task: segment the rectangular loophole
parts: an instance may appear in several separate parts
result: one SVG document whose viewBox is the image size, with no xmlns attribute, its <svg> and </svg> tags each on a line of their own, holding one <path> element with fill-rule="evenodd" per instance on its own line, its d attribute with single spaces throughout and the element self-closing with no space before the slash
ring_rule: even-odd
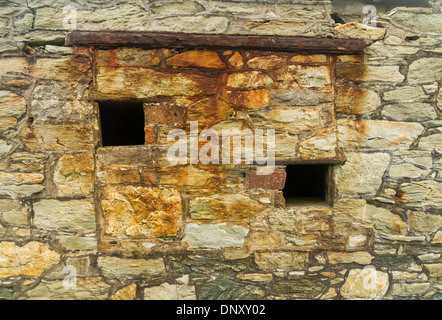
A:
<svg viewBox="0 0 442 320">
<path fill-rule="evenodd" d="M 99 102 L 99 107 L 101 130 L 101 134 L 102 146 L 116 146 L 139 145 L 143 145 L 145 141 L 144 128 L 144 119 L 143 102 L 113 101 L 106 101 L 104 102 Z"/>
<path fill-rule="evenodd" d="M 329 190 L 328 183 L 329 179 L 330 165 L 324 165 L 287 165 L 286 170 L 287 177 L 283 191 L 284 198 L 287 206 L 306 204 L 326 204 L 329 199 Z"/>
</svg>

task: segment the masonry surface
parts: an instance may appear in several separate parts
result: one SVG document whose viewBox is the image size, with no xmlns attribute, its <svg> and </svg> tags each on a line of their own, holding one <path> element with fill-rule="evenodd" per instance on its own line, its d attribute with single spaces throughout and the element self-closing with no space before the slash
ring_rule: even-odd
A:
<svg viewBox="0 0 442 320">
<path fill-rule="evenodd" d="M 439 8 L 395 8 L 392 15 L 379 10 L 376 29 L 362 25 L 363 14 L 358 18 L 339 7 L 344 23 L 336 23 L 331 16 L 338 9 L 329 1 L 287 1 L 279 4 L 269 1 L 104 1 L 100 4 L 76 1 L 76 30 L 105 30 L 172 31 L 192 33 L 294 35 L 316 38 L 359 38 L 368 44 L 360 54 L 313 53 L 239 49 L 98 47 L 64 45 L 69 30 L 66 21 L 68 0 L 27 0 L 27 6 L 0 0 L 0 299 L 416 299 L 442 299 L 442 15 Z M 201 129 L 275 129 L 277 167 L 272 175 L 257 177 L 255 165 L 240 164 L 170 165 L 166 152 L 172 144 L 166 137 L 172 128 L 189 132 L 190 121 L 197 121 Z M 104 100 L 115 103 L 138 102 L 143 106 L 144 145 L 102 147 L 100 105 Z M 285 184 L 295 183 L 286 176 L 286 162 L 319 161 L 330 164 L 327 201 L 286 203 L 283 192 Z M 76 288 L 65 288 L 66 266 L 76 269 Z"/>
</svg>

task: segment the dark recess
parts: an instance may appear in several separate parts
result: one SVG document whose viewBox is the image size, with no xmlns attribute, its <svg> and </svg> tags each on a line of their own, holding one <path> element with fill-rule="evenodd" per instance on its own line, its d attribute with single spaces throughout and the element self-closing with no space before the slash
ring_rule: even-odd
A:
<svg viewBox="0 0 442 320">
<path fill-rule="evenodd" d="M 332 15 L 331 13 L 331 17 L 335 22 L 336 23 L 344 24 L 346 23 L 344 19 L 337 13 L 333 13 Z"/>
<path fill-rule="evenodd" d="M 102 143 L 103 146 L 114 146 L 137 145 L 144 145 L 145 140 L 144 135 L 144 118 L 143 103 L 139 102 L 115 101 L 106 101 L 99 103 L 101 129 Z"/>
<path fill-rule="evenodd" d="M 286 170 L 287 175 L 285 186 L 283 190 L 284 197 L 288 203 L 292 200 L 301 199 L 308 199 L 326 201 L 327 193 L 327 180 L 329 165 L 287 165 Z"/>
</svg>

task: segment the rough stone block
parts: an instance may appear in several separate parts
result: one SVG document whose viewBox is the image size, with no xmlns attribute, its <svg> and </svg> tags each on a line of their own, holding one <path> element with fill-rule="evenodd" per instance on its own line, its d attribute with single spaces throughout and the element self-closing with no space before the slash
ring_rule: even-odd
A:
<svg viewBox="0 0 442 320">
<path fill-rule="evenodd" d="M 379 96 L 375 91 L 363 88 L 357 86 L 347 85 L 343 85 L 338 87 L 337 86 L 336 99 L 336 111 L 342 113 L 361 115 L 368 114 L 374 111 L 381 105 L 381 101 Z"/>
<path fill-rule="evenodd" d="M 39 276 L 53 265 L 59 262 L 60 255 L 56 252 L 50 249 L 48 245 L 40 242 L 33 241 L 19 247 L 15 242 L 0 242 L 0 259 L 2 262 L 2 268 L 0 268 L 0 278 L 19 276 L 32 276 L 37 277 Z"/>
<path fill-rule="evenodd" d="M 61 233 L 65 232 L 70 233 L 96 233 L 96 222 L 94 204 L 92 199 L 76 200 L 66 200 L 44 199 L 33 203 L 34 213 L 34 223 L 37 228 L 45 230 L 57 231 Z"/>
<path fill-rule="evenodd" d="M 154 3 L 154 5 L 150 7 L 150 10 L 156 14 L 162 15 L 183 14 L 194 14 L 199 12 L 204 11 L 204 7 L 200 3 L 193 1 L 184 1 L 182 2 L 178 2 L 160 3 L 158 4 Z"/>
<path fill-rule="evenodd" d="M 413 295 L 419 295 L 423 294 L 429 289 L 430 285 L 430 283 L 394 283 L 392 289 L 392 293 L 398 295 L 408 296 Z"/>
<path fill-rule="evenodd" d="M 21 97 L 14 93 L 7 91 L 0 91 L 0 130 L 7 128 L 7 127 L 15 125 L 19 116 L 23 114 L 26 110 L 26 100 L 22 97 Z"/>
<path fill-rule="evenodd" d="M 69 151 L 73 152 L 86 151 L 90 151 L 94 148 L 93 131 L 91 124 L 69 124 L 57 125 L 40 123 L 36 123 L 35 125 L 23 127 L 19 133 L 22 140 L 29 148 L 35 151 L 39 150 L 46 151 Z"/>
<path fill-rule="evenodd" d="M 261 56 L 255 57 L 251 59 L 247 62 L 247 66 L 250 68 L 254 68 L 258 69 L 269 70 L 276 69 L 283 65 L 286 61 L 285 57 L 281 57 L 276 55 L 271 55 L 267 56 Z"/>
<path fill-rule="evenodd" d="M 328 63 L 328 59 L 327 55 L 321 54 L 312 54 L 310 55 L 296 55 L 290 58 L 290 62 L 298 63 L 303 64 L 323 64 Z"/>
<path fill-rule="evenodd" d="M 312 278 L 296 278 L 292 279 L 285 279 L 275 282 L 272 287 L 274 293 L 279 294 L 283 294 L 292 296 L 294 295 L 300 297 L 307 298 L 311 299 L 317 297 L 322 291 L 324 287 L 324 284 L 316 279 Z"/>
<path fill-rule="evenodd" d="M 182 123 L 186 123 L 187 119 L 187 109 L 183 107 L 166 105 L 156 104 L 146 104 L 144 108 L 145 114 L 145 120 L 147 124 L 165 124 Z"/>
<path fill-rule="evenodd" d="M 257 90 L 243 91 L 236 91 L 226 90 L 222 91 L 221 96 L 222 99 L 235 106 L 253 109 L 256 109 L 268 106 L 270 100 L 268 90 L 262 89 L 255 89 Z"/>
<path fill-rule="evenodd" d="M 63 155 L 57 163 L 54 175 L 54 181 L 57 186 L 57 192 L 58 196 L 71 196 L 82 195 L 87 196 L 93 194 L 94 188 L 94 155 L 86 153 L 87 154 L 69 155 Z"/>
<path fill-rule="evenodd" d="M 275 269 L 279 270 L 302 269 L 305 267 L 308 262 L 308 252 L 294 252 L 259 252 L 255 253 L 255 261 L 260 269 L 266 270 Z"/>
<path fill-rule="evenodd" d="M 44 190 L 45 186 L 43 185 L 44 175 L 39 173 L 10 173 L 0 172 L 0 195 L 6 195 L 12 197 L 23 196 L 28 197 L 32 195 L 40 192 Z"/>
<path fill-rule="evenodd" d="M 93 113 L 93 104 L 87 101 L 87 86 L 73 82 L 47 81 L 40 81 L 34 90 L 30 110 L 31 110 L 30 115 L 36 119 L 44 121 L 48 120 L 61 121 L 86 121 Z"/>
<path fill-rule="evenodd" d="M 119 290 L 108 299 L 110 300 L 133 300 L 136 298 L 137 284 L 132 284 L 130 285 L 125 287 Z"/>
<path fill-rule="evenodd" d="M 345 63 L 343 64 L 339 64 L 337 68 L 336 75 L 337 79 L 340 79 L 349 81 L 353 81 L 357 83 L 375 82 L 382 83 L 388 83 L 395 84 L 402 83 L 404 79 L 404 75 L 399 72 L 399 66 L 387 66 L 383 65 L 379 66 L 358 64 L 356 63 Z"/>
<path fill-rule="evenodd" d="M 390 168 L 389 172 L 389 176 L 393 177 L 404 178 L 419 178 L 419 177 L 428 175 L 430 172 L 430 170 L 425 170 L 421 169 L 415 165 L 410 163 L 402 163 L 404 164 L 392 165 Z"/>
<path fill-rule="evenodd" d="M 190 216 L 194 219 L 247 219 L 253 216 L 263 209 L 263 207 L 260 203 L 246 195 L 240 194 L 226 194 L 224 195 L 215 195 L 204 197 L 196 197 L 190 200 L 189 207 Z"/>
<path fill-rule="evenodd" d="M 227 80 L 226 85 L 229 87 L 235 88 L 250 89 L 254 89 L 262 87 L 267 87 L 272 86 L 273 82 L 272 78 L 268 75 L 259 71 L 246 71 L 244 72 L 232 73 L 227 76 Z"/>
<path fill-rule="evenodd" d="M 223 179 L 224 174 L 216 170 L 211 171 L 209 170 L 204 170 L 191 165 L 192 166 L 177 167 L 160 169 L 157 171 L 160 185 L 180 187 L 184 186 L 199 187 L 204 187 L 209 188 L 212 184 L 214 187 L 216 183 L 220 183 Z"/>
<path fill-rule="evenodd" d="M 208 282 L 201 286 L 201 292 L 198 298 L 202 300 L 233 300 L 250 299 L 254 299 L 263 298 L 264 292 L 259 286 L 246 285 L 226 279 L 222 278 L 223 279 L 217 279 L 213 281 Z"/>
<path fill-rule="evenodd" d="M 404 10 L 398 12 L 393 15 L 393 20 L 401 25 L 418 32 L 423 32 L 442 33 L 442 26 L 441 28 L 442 20 L 440 14 L 436 13 L 432 14 L 428 12 L 413 12 Z"/>
<path fill-rule="evenodd" d="M 382 115 L 388 119 L 400 121 L 422 121 L 435 119 L 437 116 L 436 112 L 432 106 L 427 103 L 422 103 L 415 102 L 411 103 L 402 103 L 390 104 L 383 107 Z"/>
<path fill-rule="evenodd" d="M 409 83 L 421 83 L 437 81 L 442 78 L 442 58 L 422 58 L 417 60 L 411 64 L 409 68 L 408 79 Z"/>
<path fill-rule="evenodd" d="M 111 286 L 105 282 L 104 282 L 102 278 L 77 278 L 76 284 L 76 288 L 66 289 L 63 285 L 63 281 L 57 280 L 53 281 L 43 280 L 34 288 L 28 291 L 27 294 L 30 300 L 103 300 L 107 298 Z"/>
<path fill-rule="evenodd" d="M 139 171 L 137 166 L 112 165 L 110 166 L 104 166 L 98 171 L 96 175 L 99 181 L 106 184 L 117 184 L 130 183 L 132 184 L 141 183 L 142 179 Z M 156 181 L 151 181 L 153 185 Z"/>
<path fill-rule="evenodd" d="M 193 50 L 189 51 L 186 51 L 173 56 L 167 59 L 166 62 L 169 66 L 176 68 L 178 67 L 193 68 L 221 69 L 226 68 L 226 64 L 220 59 L 219 55 L 215 51 L 203 50 Z"/>
<path fill-rule="evenodd" d="M 433 232 L 437 230 L 442 227 L 442 216 L 435 214 L 428 214 L 423 212 L 417 211 L 411 211 L 409 215 L 409 221 L 411 229 L 412 229 L 418 232 Z"/>
<path fill-rule="evenodd" d="M 163 18 L 155 20 L 152 26 L 153 30 L 164 31 L 189 32 L 201 32 L 218 33 L 222 33 L 226 31 L 228 27 L 229 20 L 227 17 L 217 16 L 203 17 L 205 16 L 180 16 L 176 17 L 171 17 Z"/>
<path fill-rule="evenodd" d="M 212 248 L 239 247 L 243 247 L 245 238 L 249 230 L 242 226 L 224 223 L 210 224 L 202 224 L 188 223 L 185 228 L 182 242 L 184 246 L 190 249 L 203 248 Z"/>
<path fill-rule="evenodd" d="M 74 236 L 60 235 L 61 236 L 57 236 L 57 238 L 60 242 L 60 243 L 64 250 L 71 251 L 89 251 L 96 250 L 97 248 L 97 240 L 96 238 L 87 236 L 85 237 Z"/>
<path fill-rule="evenodd" d="M 77 28 L 87 30 L 101 30 L 105 29 L 124 30 L 145 30 L 145 25 L 149 20 L 149 13 L 139 6 L 125 3 L 117 6 L 92 8 L 85 6 L 78 8 L 76 11 Z M 66 28 L 73 27 L 72 23 L 64 23 L 68 13 L 59 8 L 49 7 L 42 7 L 36 9 L 34 25 L 34 29 L 41 30 L 66 30 Z"/>
<path fill-rule="evenodd" d="M 271 95 L 271 104 L 274 106 L 315 106 L 323 103 L 332 102 L 333 100 L 332 93 L 328 91 L 322 92 L 310 90 L 290 89 L 280 89 L 276 90 L 272 90 Z"/>
<path fill-rule="evenodd" d="M 375 120 L 360 120 L 338 119 L 337 123 L 339 146 L 346 148 L 365 148 L 390 150 L 395 149 L 408 149 L 410 145 L 414 142 L 423 131 L 423 126 L 418 123 L 395 122 Z"/>
<path fill-rule="evenodd" d="M 393 90 L 384 92 L 383 100 L 388 101 L 420 101 L 426 99 L 427 97 L 421 87 L 399 87 Z"/>
<path fill-rule="evenodd" d="M 122 47 L 117 49 L 105 50 L 97 50 L 95 54 L 95 59 L 97 67 L 114 67 L 121 66 L 144 67 L 149 67 L 158 66 L 160 63 L 164 52 L 160 49 L 148 50 L 141 48 L 134 48 Z"/>
<path fill-rule="evenodd" d="M 293 133 L 298 133 L 302 131 L 312 131 L 321 127 L 321 119 L 320 108 L 314 107 L 301 107 L 297 108 L 285 107 L 273 107 L 265 110 L 250 112 L 249 115 L 255 126 L 258 127 L 286 131 Z"/>
<path fill-rule="evenodd" d="M 153 287 L 145 288 L 144 291 L 144 300 L 196 300 L 195 287 L 187 285 L 180 285 L 164 283 L 163 285 Z"/>
<path fill-rule="evenodd" d="M 388 210 L 383 208 L 379 208 L 371 205 L 367 205 L 366 211 L 361 218 L 365 221 L 372 223 L 375 231 L 380 232 L 385 234 L 400 235 L 405 235 L 407 232 L 407 224 L 402 220 L 400 216 L 392 213 Z"/>
<path fill-rule="evenodd" d="M 105 222 L 105 230 L 106 234 L 119 237 L 148 237 L 175 236 L 178 232 L 181 215 L 181 198 L 178 192 L 174 189 L 169 189 L 153 187 L 133 186 L 123 186 L 115 187 L 105 186 L 102 191 L 103 197 L 101 201 L 101 205 Z"/>
<path fill-rule="evenodd" d="M 323 159 L 334 158 L 338 156 L 337 147 L 337 135 L 334 127 L 332 128 L 328 128 L 317 132 L 299 141 L 299 156 L 303 159 Z"/>
<path fill-rule="evenodd" d="M 284 188 L 286 179 L 286 173 L 282 171 L 276 171 L 269 175 L 259 175 L 254 171 L 250 171 L 248 175 L 248 180 L 250 190 L 251 189 L 259 188 L 264 189 L 277 190 L 281 190 Z"/>
<path fill-rule="evenodd" d="M 430 180 L 425 181 L 420 181 L 407 183 L 403 183 L 400 187 L 399 190 L 400 193 L 397 201 L 405 205 L 412 206 L 427 208 L 435 208 L 433 209 L 441 208 L 442 202 L 442 183 L 436 181 Z"/>
<path fill-rule="evenodd" d="M 212 124 L 220 121 L 225 120 L 233 116 L 234 110 L 229 103 L 223 100 L 218 97 L 213 97 L 209 98 L 204 98 L 194 103 L 192 103 L 187 107 L 188 109 L 187 113 L 189 121 L 198 121 L 199 124 Z"/>
<path fill-rule="evenodd" d="M 216 92 L 216 77 L 210 77 L 196 74 L 182 73 L 174 73 L 160 72 L 145 68 L 119 67 L 110 68 L 99 67 L 97 73 L 96 78 L 97 94 L 143 99 L 164 96 L 195 96 L 212 94 Z"/>
<path fill-rule="evenodd" d="M 434 264 L 425 264 L 424 266 L 429 275 L 429 277 L 434 278 L 442 278 L 442 264 L 440 263 L 436 263 Z"/>
<path fill-rule="evenodd" d="M 11 169 L 23 172 L 28 171 L 36 171 L 42 173 L 44 169 L 48 156 L 47 154 L 34 152 L 14 152 L 10 157 L 11 161 L 10 165 Z"/>
<path fill-rule="evenodd" d="M 373 40 L 379 40 L 383 38 L 386 32 L 386 28 L 378 28 L 368 27 L 360 23 L 354 22 L 350 22 L 345 24 L 339 25 L 335 27 L 335 30 L 351 38 L 359 38 Z"/>
<path fill-rule="evenodd" d="M 352 269 L 349 273 L 345 282 L 340 290 L 341 295 L 346 299 L 379 299 L 383 297 L 386 293 L 388 289 L 389 283 L 389 279 L 387 273 L 375 270 L 371 268 L 365 269 Z"/>
<path fill-rule="evenodd" d="M 390 156 L 386 153 L 346 153 L 347 161 L 343 166 L 335 168 L 334 173 L 336 181 L 336 186 L 339 192 L 346 194 L 375 194 L 380 187 L 382 180 L 382 178 L 390 162 Z"/>
<path fill-rule="evenodd" d="M 97 261 L 99 267 L 104 275 L 108 277 L 132 276 L 143 275 L 156 275 L 165 272 L 165 267 L 163 259 L 160 258 L 156 259 L 134 259 L 122 258 L 106 256 L 100 256 Z"/>
</svg>

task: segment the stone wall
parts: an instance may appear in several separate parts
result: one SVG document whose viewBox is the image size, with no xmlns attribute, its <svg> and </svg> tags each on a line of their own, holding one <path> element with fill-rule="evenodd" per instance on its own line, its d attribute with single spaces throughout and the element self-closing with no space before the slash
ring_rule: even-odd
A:
<svg viewBox="0 0 442 320">
<path fill-rule="evenodd" d="M 376 29 L 364 27 L 359 20 L 337 25 L 331 17 L 334 10 L 331 1 L 220 1 L 163 1 L 129 0 L 88 1 L 28 0 L 26 6 L 0 0 L 0 299 L 440 299 L 442 291 L 442 116 L 442 15 L 436 8 L 397 8 L 390 14 L 379 12 Z M 275 128 L 278 159 L 347 159 L 342 165 L 332 165 L 333 201 L 319 205 L 285 206 L 281 191 L 285 178 L 285 165 L 277 166 L 274 174 L 257 179 L 252 165 L 168 165 L 165 156 L 168 147 L 167 134 L 172 127 L 185 129 L 196 119 L 202 128 Z M 73 26 L 72 6 L 76 6 L 76 29 L 142 30 L 240 34 L 295 35 L 318 37 L 367 39 L 364 55 L 311 54 L 241 50 L 147 50 L 123 48 L 109 50 L 64 46 L 67 29 Z M 137 99 L 144 102 L 146 144 L 142 146 L 101 147 L 98 99 L 118 99 Z M 75 288 L 66 288 L 66 280 L 72 279 L 75 270 Z"/>
</svg>

